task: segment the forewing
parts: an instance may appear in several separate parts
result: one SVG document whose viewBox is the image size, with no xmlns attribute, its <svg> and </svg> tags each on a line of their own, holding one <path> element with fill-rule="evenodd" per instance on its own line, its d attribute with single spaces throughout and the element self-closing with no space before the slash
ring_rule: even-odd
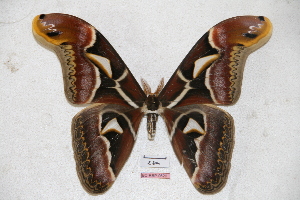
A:
<svg viewBox="0 0 300 200">
<path fill-rule="evenodd" d="M 158 97 L 165 107 L 171 108 L 175 106 L 183 106 L 197 103 L 202 104 L 216 104 L 227 105 L 235 103 L 238 99 L 240 94 L 241 88 L 243 71 L 246 59 L 249 54 L 267 42 L 271 35 L 272 29 L 272 24 L 268 18 L 261 16 L 241 16 L 228 19 L 219 23 L 209 30 L 195 45 L 187 55 L 166 85 Z"/>
<path fill-rule="evenodd" d="M 142 103 L 146 96 L 119 55 L 104 37 L 101 33 L 88 23 L 81 19 L 71 15 L 56 13 L 52 14 L 43 14 L 35 17 L 33 21 L 33 32 L 37 40 L 44 45 L 55 51 L 61 62 L 63 74 L 65 91 L 66 96 L 69 102 L 75 104 L 98 103 L 110 103 L 112 102 L 132 106 L 136 108 L 142 105 Z"/>
<path fill-rule="evenodd" d="M 73 146 L 78 175 L 84 188 L 89 192 L 96 194 L 103 193 L 109 189 L 114 182 L 120 171 L 131 153 L 136 137 L 140 122 L 144 114 L 142 113 L 140 108 L 136 109 L 130 109 L 126 106 L 122 106 L 114 104 L 95 104 L 90 106 L 77 114 L 73 119 L 72 126 Z"/>
<path fill-rule="evenodd" d="M 172 146 L 178 159 L 185 169 L 196 189 L 202 193 L 214 193 L 219 191 L 225 185 L 230 168 L 230 163 L 234 140 L 234 123 L 232 117 L 226 112 L 213 105 L 206 105 L 197 104 L 171 109 L 164 109 L 162 116 L 167 126 Z"/>
</svg>

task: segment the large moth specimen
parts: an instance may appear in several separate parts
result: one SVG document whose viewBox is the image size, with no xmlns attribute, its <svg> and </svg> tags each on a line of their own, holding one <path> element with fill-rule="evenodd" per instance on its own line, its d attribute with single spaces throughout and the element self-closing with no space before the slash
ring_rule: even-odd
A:
<svg viewBox="0 0 300 200">
<path fill-rule="evenodd" d="M 164 119 L 172 146 L 179 161 L 185 169 L 191 181 L 198 191 L 205 194 L 219 192 L 225 184 L 230 168 L 230 163 L 234 141 L 234 123 L 232 117 L 226 112 L 214 105 L 231 105 L 237 101 L 241 92 L 243 70 L 247 56 L 252 52 L 267 42 L 271 35 L 272 27 L 270 20 L 262 16 L 246 16 L 234 17 L 221 22 L 204 34 L 187 55 L 169 80 L 166 85 L 161 81 L 156 91 L 152 93 L 148 84 L 142 79 L 143 90 L 139 85 L 119 55 L 101 33 L 88 23 L 74 16 L 55 13 L 57 14 L 41 14 L 33 19 L 33 32 L 37 40 L 54 51 L 59 58 L 62 66 L 65 94 L 69 102 L 73 104 L 92 104 L 76 115 L 72 122 L 72 129 L 73 145 L 78 175 L 82 184 L 87 191 L 93 194 L 102 194 L 111 187 L 130 154 L 134 145 L 141 120 L 146 114 L 147 120 L 148 139 L 153 140 L 155 135 L 156 122 L 159 115 Z"/>
</svg>

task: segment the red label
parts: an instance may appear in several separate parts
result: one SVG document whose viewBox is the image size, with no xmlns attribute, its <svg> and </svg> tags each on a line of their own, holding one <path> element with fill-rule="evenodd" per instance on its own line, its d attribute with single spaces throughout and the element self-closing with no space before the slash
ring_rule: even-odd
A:
<svg viewBox="0 0 300 200">
<path fill-rule="evenodd" d="M 170 173 L 141 173 L 141 178 L 153 178 L 166 179 L 170 179 Z"/>
</svg>

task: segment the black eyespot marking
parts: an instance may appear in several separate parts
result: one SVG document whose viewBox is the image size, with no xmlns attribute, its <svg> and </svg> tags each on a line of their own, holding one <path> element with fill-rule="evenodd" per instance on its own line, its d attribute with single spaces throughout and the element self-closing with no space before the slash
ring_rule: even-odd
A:
<svg viewBox="0 0 300 200">
<path fill-rule="evenodd" d="M 237 46 L 245 46 L 242 44 L 238 43 Z"/>
<path fill-rule="evenodd" d="M 261 20 L 259 21 L 265 21 L 264 17 L 262 16 L 257 17 Z"/>
<path fill-rule="evenodd" d="M 63 32 L 57 31 L 53 31 L 55 32 L 50 32 L 46 34 L 50 37 L 56 36 L 61 34 Z"/>
<path fill-rule="evenodd" d="M 41 14 L 39 18 L 40 19 L 44 19 L 45 15 L 46 14 Z"/>
<path fill-rule="evenodd" d="M 257 34 L 244 33 L 243 36 L 250 38 L 256 38 L 257 36 Z"/>
<path fill-rule="evenodd" d="M 64 42 L 59 45 L 67 45 L 67 42 Z"/>
</svg>

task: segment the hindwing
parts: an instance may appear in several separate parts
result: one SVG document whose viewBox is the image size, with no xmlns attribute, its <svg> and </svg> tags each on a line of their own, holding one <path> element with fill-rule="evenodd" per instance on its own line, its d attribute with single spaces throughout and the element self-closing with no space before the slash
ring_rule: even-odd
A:
<svg viewBox="0 0 300 200">
<path fill-rule="evenodd" d="M 167 126 L 171 143 L 175 153 L 179 161 L 183 166 L 195 187 L 202 193 L 213 193 L 218 191 L 223 187 L 226 182 L 230 167 L 230 162 L 234 141 L 234 126 L 232 117 L 226 112 L 217 107 L 212 105 L 195 104 L 186 106 L 178 107 L 171 109 L 165 109 L 162 115 Z"/>
<path fill-rule="evenodd" d="M 113 104 L 94 104 L 79 112 L 73 119 L 72 125 L 73 145 L 74 151 L 78 174 L 83 186 L 84 186 L 89 193 L 102 193 L 109 189 L 114 182 L 129 156 L 132 150 L 137 134 L 140 122 L 144 114 L 142 113 L 140 108 L 136 109 L 132 109 L 121 105 Z"/>
</svg>

